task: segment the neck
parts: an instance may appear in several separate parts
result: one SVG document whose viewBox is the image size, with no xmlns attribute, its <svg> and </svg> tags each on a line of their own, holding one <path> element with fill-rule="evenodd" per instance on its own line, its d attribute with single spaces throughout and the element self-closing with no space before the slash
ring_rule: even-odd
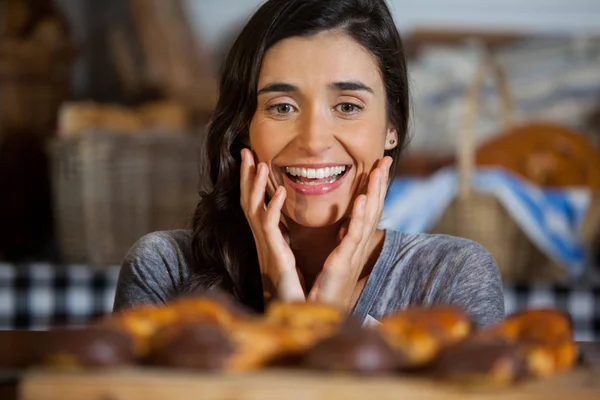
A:
<svg viewBox="0 0 600 400">
<path fill-rule="evenodd" d="M 330 226 L 316 228 L 303 226 L 296 223 L 290 219 L 286 219 L 286 224 L 290 240 L 290 245 L 296 261 L 296 265 L 302 274 L 308 291 L 311 289 L 327 258 L 339 244 L 339 231 L 345 221 L 341 221 Z M 383 231 L 377 230 L 370 243 L 368 244 L 370 256 L 361 274 L 361 279 L 367 278 L 380 253 L 384 235 Z"/>
<path fill-rule="evenodd" d="M 338 246 L 338 234 L 343 222 L 342 221 L 330 226 L 316 228 L 303 226 L 296 223 L 289 218 L 286 222 L 290 240 L 290 246 L 294 254 L 297 266 L 302 274 L 309 291 L 320 272 L 328 256 Z"/>
</svg>

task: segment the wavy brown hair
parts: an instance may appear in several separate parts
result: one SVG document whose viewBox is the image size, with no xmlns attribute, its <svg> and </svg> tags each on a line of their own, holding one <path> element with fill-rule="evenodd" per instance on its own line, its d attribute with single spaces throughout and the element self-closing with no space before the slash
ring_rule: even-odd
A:
<svg viewBox="0 0 600 400">
<path fill-rule="evenodd" d="M 394 159 L 391 177 L 406 141 L 409 112 L 408 86 L 404 52 L 402 42 L 390 12 L 384 0 L 269 0 L 264 3 L 251 18 L 234 43 L 222 67 L 219 82 L 219 99 L 211 118 L 203 151 L 201 174 L 204 180 L 201 185 L 199 202 L 193 220 L 193 237 L 192 250 L 195 260 L 188 290 L 219 288 L 231 293 L 240 302 L 259 312 L 263 309 L 263 294 L 257 252 L 251 230 L 240 205 L 240 151 L 248 141 L 249 127 L 257 106 L 257 84 L 263 58 L 270 47 L 286 38 L 313 35 L 323 31 L 339 29 L 344 31 L 372 54 L 377 61 L 386 90 L 388 120 L 398 131 L 399 143 L 395 149 L 385 153 Z"/>
</svg>

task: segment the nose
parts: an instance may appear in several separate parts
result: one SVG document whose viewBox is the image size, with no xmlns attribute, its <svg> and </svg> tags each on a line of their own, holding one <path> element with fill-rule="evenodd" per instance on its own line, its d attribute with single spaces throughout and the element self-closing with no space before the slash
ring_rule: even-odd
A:
<svg viewBox="0 0 600 400">
<path fill-rule="evenodd" d="M 311 110 L 303 113 L 300 117 L 298 122 L 297 143 L 302 154 L 306 156 L 319 156 L 327 152 L 333 146 L 335 138 L 334 139 L 333 128 L 325 115 L 315 110 Z"/>
</svg>

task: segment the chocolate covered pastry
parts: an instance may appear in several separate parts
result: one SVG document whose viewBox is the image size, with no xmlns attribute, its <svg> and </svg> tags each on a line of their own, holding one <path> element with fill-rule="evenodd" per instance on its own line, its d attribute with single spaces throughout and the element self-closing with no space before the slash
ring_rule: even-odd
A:
<svg viewBox="0 0 600 400">
<path fill-rule="evenodd" d="M 44 343 L 38 343 L 36 351 L 42 365 L 68 370 L 95 367 L 110 367 L 126 365 L 134 362 L 134 351 L 132 338 L 123 332 L 101 327 L 91 327 L 79 329 L 55 329 L 46 333 Z"/>
<path fill-rule="evenodd" d="M 437 378 L 458 383 L 473 385 L 500 386 L 519 381 L 526 376 L 526 360 L 519 344 L 498 338 L 473 338 L 453 345 L 442 350 L 438 356 L 428 368 L 431 373 Z"/>
<path fill-rule="evenodd" d="M 125 331 L 133 337 L 136 356 L 140 358 L 145 358 L 150 350 L 150 342 L 153 336 L 165 327 L 187 323 L 191 324 L 195 323 L 210 324 L 227 329 L 232 329 L 236 324 L 249 316 L 240 309 L 236 309 L 228 299 L 215 293 L 208 293 L 202 296 L 193 296 L 179 298 L 166 305 L 160 306 L 144 306 L 127 310 L 109 317 L 98 324 L 112 329 Z"/>
<path fill-rule="evenodd" d="M 323 339 L 306 351 L 300 362 L 301 366 L 309 369 L 342 372 L 352 372 L 362 374 L 386 373 L 394 370 L 400 365 L 401 355 L 394 351 L 378 331 L 371 329 L 362 328 L 358 322 L 351 320 L 341 326 L 339 330 L 329 337 Z"/>
<path fill-rule="evenodd" d="M 150 364 L 171 367 L 190 369 L 231 372 L 238 372 L 254 370 L 267 367 L 277 360 L 295 351 L 295 347 L 289 345 L 290 341 L 286 336 L 287 332 L 279 327 L 259 321 L 252 321 L 237 325 L 235 329 L 227 330 L 214 324 L 192 323 L 184 323 L 167 327 L 156 334 L 151 341 L 151 350 L 147 359 Z"/>
<path fill-rule="evenodd" d="M 533 309 L 516 313 L 506 318 L 503 322 L 484 331 L 480 334 L 499 336 L 503 337 L 510 341 L 519 343 L 526 355 L 528 375 L 538 377 L 547 377 L 567 370 L 573 367 L 577 359 L 578 353 L 577 347 L 574 341 L 571 321 L 568 315 L 561 311 L 550 309 Z"/>
<path fill-rule="evenodd" d="M 223 330 L 217 326 L 204 324 L 184 324 L 166 328 L 156 334 L 152 341 L 152 347 L 147 362 L 154 365 L 187 369 L 210 371 L 221 371 L 225 369 L 228 360 L 234 352 L 235 346 Z"/>
<path fill-rule="evenodd" d="M 483 329 L 456 345 L 446 348 L 433 363 L 432 370 L 437 377 L 453 381 L 466 382 L 474 382 L 501 385 L 510 384 L 526 378 L 540 378 L 549 377 L 572 368 L 577 360 L 577 348 L 572 336 L 572 330 L 568 316 L 557 310 L 540 309 L 520 312 L 506 318 L 502 323 Z"/>
</svg>

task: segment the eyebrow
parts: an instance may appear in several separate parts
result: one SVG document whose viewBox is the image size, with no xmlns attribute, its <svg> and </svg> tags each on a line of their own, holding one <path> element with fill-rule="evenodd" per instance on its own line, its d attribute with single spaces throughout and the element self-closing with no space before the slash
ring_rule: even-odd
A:
<svg viewBox="0 0 600 400">
<path fill-rule="evenodd" d="M 363 83 L 359 81 L 341 81 L 339 82 L 334 82 L 329 85 L 330 89 L 340 91 L 366 91 L 372 93 L 374 93 L 373 89 Z M 260 89 L 257 94 L 260 95 L 268 93 L 285 92 L 296 92 L 300 89 L 296 86 L 291 84 L 280 82 L 275 82 L 267 85 Z"/>
<path fill-rule="evenodd" d="M 258 91 L 258 95 L 269 93 L 278 92 L 293 92 L 298 91 L 298 87 L 294 85 L 280 82 L 275 82 L 265 86 Z"/>
<path fill-rule="evenodd" d="M 341 82 L 335 82 L 330 85 L 330 89 L 341 91 L 366 91 L 372 93 L 374 93 L 373 89 L 363 83 L 359 81 L 343 81 Z"/>
</svg>

